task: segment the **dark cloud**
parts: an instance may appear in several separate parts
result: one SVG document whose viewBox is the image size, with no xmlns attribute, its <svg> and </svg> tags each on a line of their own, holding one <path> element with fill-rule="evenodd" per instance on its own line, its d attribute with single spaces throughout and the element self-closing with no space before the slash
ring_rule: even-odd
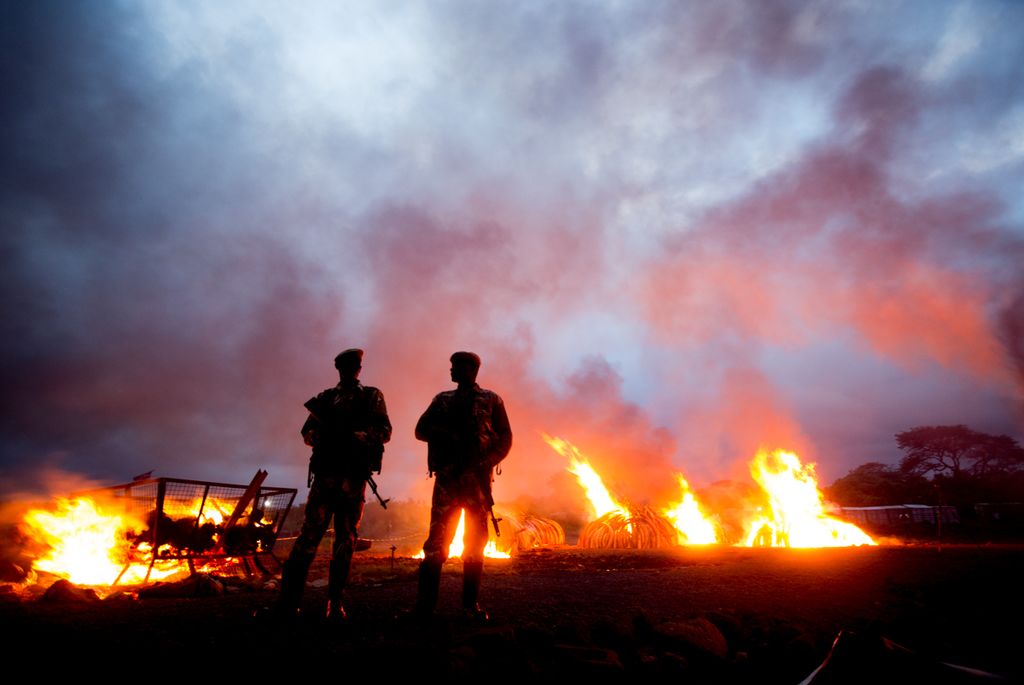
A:
<svg viewBox="0 0 1024 685">
<path fill-rule="evenodd" d="M 319 296 L 306 285 L 316 275 L 281 252 L 279 245 L 257 245 L 237 254 L 211 260 L 190 292 L 132 281 L 130 272 L 84 299 L 80 316 L 89 323 L 61 347 L 5 374 L 9 409 L 3 420 L 5 434 L 34 436 L 35 442 L 4 459 L 13 468 L 31 466 L 40 453 L 58 448 L 73 456 L 65 467 L 73 469 L 75 457 L 84 459 L 89 473 L 130 476 L 128 472 L 156 467 L 166 475 L 177 465 L 212 476 L 231 465 L 255 467 L 281 458 L 273 448 L 293 433 L 297 408 L 311 391 L 280 371 L 305 372 L 312 378 L 324 376 L 308 351 L 330 349 L 333 319 L 344 314 L 342 298 Z M 208 307 L 204 299 L 213 295 L 226 298 L 225 307 Z"/>
</svg>

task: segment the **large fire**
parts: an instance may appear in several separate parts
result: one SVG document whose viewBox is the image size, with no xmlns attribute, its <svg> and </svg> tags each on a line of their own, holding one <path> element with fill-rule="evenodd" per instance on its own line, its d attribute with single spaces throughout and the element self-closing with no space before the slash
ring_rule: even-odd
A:
<svg viewBox="0 0 1024 685">
<path fill-rule="evenodd" d="M 545 441 L 558 453 L 569 460 L 568 471 L 574 474 L 584 490 L 593 511 L 593 520 L 581 537 L 581 542 L 587 546 L 640 547 L 658 547 L 664 539 L 681 544 L 704 544 L 718 542 L 718 536 L 712 523 L 704 514 L 682 475 L 677 475 L 683 498 L 677 503 L 658 512 L 648 507 L 624 504 L 615 499 L 606 488 L 600 476 L 579 449 L 565 439 L 544 435 Z M 669 527 L 667 534 L 663 529 L 667 523 Z"/>
<path fill-rule="evenodd" d="M 718 535 L 714 525 L 704 513 L 688 483 L 681 474 L 677 474 L 677 478 L 682 494 L 682 499 L 674 505 L 663 510 L 664 516 L 670 520 L 676 529 L 680 543 L 691 544 L 709 544 L 718 542 Z"/>
<path fill-rule="evenodd" d="M 31 539 L 43 545 L 47 551 L 33 562 L 33 568 L 65 578 L 77 584 L 98 585 L 111 585 L 126 565 L 130 534 L 145 527 L 141 521 L 133 520 L 125 514 L 105 509 L 89 498 L 66 499 L 60 498 L 55 502 L 53 510 L 32 509 L 23 516 L 23 532 Z"/>
<path fill-rule="evenodd" d="M 877 544 L 855 525 L 830 517 L 824 512 L 821 492 L 818 488 L 812 463 L 804 467 L 795 453 L 782 450 L 770 452 L 761 449 L 751 463 L 751 474 L 768 497 L 768 511 L 756 517 L 749 523 L 744 543 L 747 546 L 802 547 L 834 547 Z"/>
<path fill-rule="evenodd" d="M 560 438 L 544 435 L 545 441 L 560 455 L 569 459 L 567 470 L 575 475 L 579 483 L 584 490 L 588 500 L 593 510 L 593 518 L 601 518 L 612 512 L 627 519 L 631 516 L 628 508 L 616 501 L 610 494 L 599 475 L 589 462 L 575 446 L 567 441 Z"/>
<path fill-rule="evenodd" d="M 21 530 L 39 551 L 32 569 L 65 578 L 77 584 L 100 586 L 127 585 L 178 577 L 235 561 L 229 555 L 268 551 L 273 538 L 266 535 L 272 524 L 255 505 L 245 513 L 237 506 L 208 497 L 165 502 L 164 512 L 151 511 L 148 520 L 132 515 L 116 502 L 82 497 L 56 500 L 49 509 L 35 508 L 24 514 Z M 704 509 L 682 475 L 676 475 L 682 498 L 661 508 L 630 504 L 615 497 L 583 454 L 567 440 L 544 435 L 546 442 L 569 462 L 568 468 L 585 491 L 592 520 L 580 536 L 579 545 L 595 547 L 655 547 L 673 544 L 707 544 L 736 541 L 736 534 L 723 541 L 720 514 Z M 803 465 L 793 452 L 760 450 L 750 464 L 750 473 L 765 495 L 757 513 L 743 522 L 739 545 L 781 547 L 832 547 L 877 544 L 857 526 L 826 515 L 812 464 Z M 448 557 L 461 557 L 464 550 L 465 512 L 461 512 Z M 493 537 L 486 546 L 485 557 L 508 558 L 515 541 L 510 538 L 502 551 Z M 202 566 L 196 563 L 197 555 L 216 552 L 220 559 L 206 559 Z M 560 528 L 554 523 L 552 539 L 565 540 Z M 246 525 L 234 525 L 241 519 Z"/>
<path fill-rule="evenodd" d="M 813 465 L 802 466 L 798 457 L 791 452 L 779 451 L 770 453 L 763 451 L 757 454 L 751 464 L 752 475 L 766 496 L 767 502 L 752 519 L 743 522 L 744 535 L 739 545 L 790 547 L 829 547 L 877 544 L 855 525 L 828 516 L 824 511 L 821 494 L 814 476 Z M 592 519 L 580 536 L 580 545 L 599 547 L 623 547 L 656 546 L 660 544 L 662 521 L 668 521 L 675 530 L 675 544 L 709 544 L 723 542 L 715 515 L 702 507 L 683 475 L 676 474 L 682 498 L 656 512 L 649 508 L 622 503 L 609 492 L 598 473 L 576 447 L 564 439 L 543 435 L 544 439 L 556 452 L 569 460 L 568 470 L 575 475 L 586 495 L 592 511 Z M 643 531 L 633 528 L 643 521 Z"/>
<path fill-rule="evenodd" d="M 232 563 L 232 557 L 223 557 L 190 566 L 182 553 L 209 551 L 221 545 L 219 527 L 225 522 L 228 505 L 213 498 L 167 507 L 179 518 L 173 519 L 165 514 L 158 519 L 154 510 L 147 521 L 131 514 L 116 502 L 106 502 L 83 496 L 71 499 L 56 498 L 50 507 L 31 509 L 22 516 L 21 531 L 41 551 L 32 563 L 33 570 L 48 573 L 81 585 L 103 586 L 140 584 L 146 582 L 184 577 L 194 572 L 208 572 Z M 154 555 L 151 533 L 155 522 L 158 527 L 158 547 Z M 257 526 L 268 524 L 261 520 L 254 522 Z"/>
</svg>

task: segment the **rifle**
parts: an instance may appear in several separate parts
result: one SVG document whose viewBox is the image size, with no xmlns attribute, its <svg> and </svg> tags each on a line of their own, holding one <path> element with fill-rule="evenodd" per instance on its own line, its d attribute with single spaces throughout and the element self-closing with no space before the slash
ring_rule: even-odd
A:
<svg viewBox="0 0 1024 685">
<path fill-rule="evenodd" d="M 390 498 L 384 499 L 381 496 L 378 491 L 377 485 L 375 482 L 371 473 L 366 479 L 374 495 L 382 507 L 382 508 L 387 509 L 387 504 L 390 500 Z"/>
<path fill-rule="evenodd" d="M 504 520 L 500 518 L 496 518 L 493 508 L 493 503 L 489 508 L 489 513 L 490 517 L 495 533 L 496 537 L 500 537 L 499 522 Z"/>
<path fill-rule="evenodd" d="M 496 537 L 500 537 L 499 522 L 504 519 L 497 518 L 494 512 L 494 501 L 491 482 L 490 470 L 489 468 L 478 474 L 478 478 L 481 478 L 481 487 L 485 496 L 485 500 L 488 507 L 488 512 Z M 483 480 L 485 477 L 486 481 Z"/>
</svg>

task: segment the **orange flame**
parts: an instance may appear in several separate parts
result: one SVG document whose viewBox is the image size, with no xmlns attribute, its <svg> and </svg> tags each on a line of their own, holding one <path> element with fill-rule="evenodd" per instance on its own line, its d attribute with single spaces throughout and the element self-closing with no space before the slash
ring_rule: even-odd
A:
<svg viewBox="0 0 1024 685">
<path fill-rule="evenodd" d="M 30 510 L 23 517 L 23 532 L 31 539 L 44 544 L 49 550 L 33 562 L 33 568 L 63 577 L 77 584 L 110 585 L 125 566 L 128 534 L 144 526 L 122 513 L 117 513 L 101 507 L 89 498 L 66 499 L 58 498 L 52 511 L 41 509 Z"/>
<path fill-rule="evenodd" d="M 831 517 L 824 513 L 821 493 L 818 488 L 813 464 L 803 466 L 796 454 L 782 450 L 771 452 L 761 449 L 750 464 L 752 476 L 768 496 L 770 514 L 758 516 L 748 524 L 744 545 L 750 546 L 801 547 L 834 547 L 876 544 L 870 537 L 855 525 Z"/>
<path fill-rule="evenodd" d="M 448 558 L 461 558 L 464 551 L 465 521 L 465 510 L 460 510 L 460 516 L 452 542 L 449 547 Z M 507 559 L 511 558 L 511 554 L 498 549 L 496 541 L 490 538 L 484 550 L 484 557 L 489 558 L 500 558 Z M 425 558 L 425 553 L 422 549 L 418 554 L 415 555 L 411 558 L 421 559 Z"/>
<path fill-rule="evenodd" d="M 121 585 L 131 585 L 186 576 L 192 573 L 185 559 L 175 558 L 176 551 L 166 544 L 154 551 L 150 541 L 137 539 L 136 535 L 147 527 L 146 523 L 125 511 L 115 503 L 102 503 L 85 496 L 72 499 L 56 498 L 49 509 L 31 509 L 22 518 L 21 529 L 25 536 L 47 550 L 32 562 L 33 569 L 55 575 L 80 585 L 110 586 L 116 582 Z M 168 511 L 179 517 L 199 517 L 201 524 L 210 523 L 220 525 L 226 518 L 224 512 L 225 504 L 209 497 L 200 516 L 201 498 L 179 508 L 168 502 Z M 196 567 L 197 572 L 204 572 L 231 565 L 233 558 L 218 558 Z M 159 558 L 169 554 L 172 558 Z"/>
<path fill-rule="evenodd" d="M 563 439 L 544 434 L 543 438 L 558 454 L 569 459 L 567 470 L 575 475 L 579 483 L 584 490 L 593 511 L 593 518 L 597 519 L 611 512 L 615 512 L 626 518 L 630 518 L 630 513 L 628 509 L 613 498 L 605 486 L 600 476 L 593 468 L 579 450 L 574 445 Z"/>
<path fill-rule="evenodd" d="M 677 474 L 677 479 L 683 493 L 682 500 L 671 507 L 662 510 L 663 515 L 671 521 L 677 532 L 679 544 L 711 544 L 719 541 L 714 525 L 705 515 L 685 479 L 681 474 Z"/>
</svg>

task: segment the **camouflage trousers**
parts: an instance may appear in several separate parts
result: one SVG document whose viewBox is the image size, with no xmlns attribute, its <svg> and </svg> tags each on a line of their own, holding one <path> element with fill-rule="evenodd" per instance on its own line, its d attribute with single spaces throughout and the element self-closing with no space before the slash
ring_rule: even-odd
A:
<svg viewBox="0 0 1024 685">
<path fill-rule="evenodd" d="M 465 526 L 463 559 L 464 563 L 481 562 L 488 539 L 488 521 L 489 509 L 478 479 L 471 475 L 455 477 L 438 474 L 435 479 L 432 500 L 429 533 L 423 547 L 426 562 L 440 566 L 447 560 L 449 547 L 453 540 L 461 511 L 465 509 Z"/>
<path fill-rule="evenodd" d="M 306 581 L 311 563 L 333 516 L 335 532 L 330 569 L 328 592 L 329 599 L 338 599 L 347 581 L 357 535 L 357 528 L 363 512 L 365 501 L 365 480 L 350 478 L 317 476 L 310 490 L 301 531 L 284 566 L 282 581 L 282 601 L 297 605 Z"/>
</svg>

